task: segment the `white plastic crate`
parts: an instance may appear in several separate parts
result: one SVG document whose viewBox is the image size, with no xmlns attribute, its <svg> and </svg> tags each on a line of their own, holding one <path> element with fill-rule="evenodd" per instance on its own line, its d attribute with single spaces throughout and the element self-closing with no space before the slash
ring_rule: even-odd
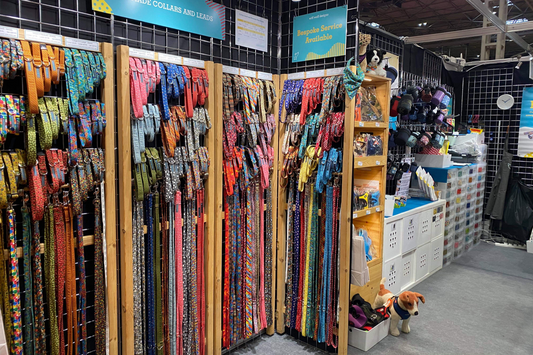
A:
<svg viewBox="0 0 533 355">
<path fill-rule="evenodd" d="M 444 207 L 442 206 L 438 208 L 433 210 L 433 219 L 432 234 L 431 238 L 433 239 L 440 236 L 443 232 L 445 225 L 445 218 Z"/>
<path fill-rule="evenodd" d="M 460 229 L 455 232 L 454 237 L 455 242 L 460 242 L 464 240 L 464 229 Z"/>
<path fill-rule="evenodd" d="M 401 229 L 402 221 L 400 220 L 399 220 L 385 224 L 385 229 L 383 245 L 383 260 L 386 261 L 394 258 L 401 255 L 401 235 L 402 227 Z"/>
<path fill-rule="evenodd" d="M 454 241 L 454 235 L 456 234 L 451 234 L 447 236 L 443 236 L 443 246 L 446 247 L 453 245 Z"/>
<path fill-rule="evenodd" d="M 416 262 L 415 261 L 415 253 L 413 250 L 412 252 L 402 255 L 401 266 L 401 289 L 403 290 L 413 283 L 414 283 L 415 279 Z"/>
<path fill-rule="evenodd" d="M 486 172 L 487 164 L 485 163 L 481 163 L 477 164 L 477 173 L 480 174 L 485 174 Z"/>
<path fill-rule="evenodd" d="M 415 276 L 415 280 L 418 281 L 429 273 L 429 266 L 432 253 L 431 252 L 431 243 L 427 243 L 417 248 L 415 252 L 416 267 Z"/>
<path fill-rule="evenodd" d="M 349 345 L 363 351 L 367 351 L 374 346 L 388 335 L 390 326 L 390 317 L 373 328 L 369 331 L 365 331 L 354 327 L 349 327 L 348 340 Z"/>
<path fill-rule="evenodd" d="M 419 227 L 417 241 L 418 246 L 425 244 L 431 240 L 432 234 L 432 228 L 433 210 L 427 210 L 419 213 L 419 222 L 418 220 Z"/>
<path fill-rule="evenodd" d="M 405 217 L 402 222 L 402 253 L 408 252 L 416 248 L 417 244 L 417 237 L 419 225 L 418 226 L 419 218 L 419 214 L 415 214 L 410 216 Z"/>
<path fill-rule="evenodd" d="M 468 166 L 466 166 L 462 168 L 458 168 L 458 178 L 462 178 L 466 176 L 467 176 L 468 172 Z"/>
<path fill-rule="evenodd" d="M 457 179 L 458 169 L 448 169 L 447 172 L 447 179 L 448 181 L 452 179 Z"/>
<path fill-rule="evenodd" d="M 403 257 L 399 256 L 395 258 L 384 263 L 382 270 L 382 275 L 386 278 L 385 287 L 386 289 L 390 290 L 393 294 L 398 295 L 401 291 L 401 282 L 402 262 L 402 258 Z"/>
<path fill-rule="evenodd" d="M 466 194 L 462 193 L 462 194 L 457 195 L 455 199 L 456 206 L 458 204 L 460 204 L 466 202 Z"/>
<path fill-rule="evenodd" d="M 472 248 L 474 240 L 472 238 L 469 242 L 465 242 L 464 249 L 465 252 L 471 251 L 469 250 Z"/>
<path fill-rule="evenodd" d="M 443 236 L 432 241 L 431 244 L 430 261 L 429 272 L 431 273 L 442 266 L 443 260 Z"/>
</svg>

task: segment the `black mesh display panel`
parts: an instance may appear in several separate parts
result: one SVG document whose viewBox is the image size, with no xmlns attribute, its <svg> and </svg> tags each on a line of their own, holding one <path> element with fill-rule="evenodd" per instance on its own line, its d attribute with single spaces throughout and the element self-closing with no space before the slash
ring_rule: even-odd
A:
<svg viewBox="0 0 533 355">
<path fill-rule="evenodd" d="M 465 80 L 465 93 L 462 119 L 464 123 L 469 115 L 480 114 L 480 124 L 485 130 L 486 143 L 488 146 L 485 197 L 485 205 L 488 200 L 494 179 L 501 162 L 508 126 L 509 128 L 509 151 L 513 154 L 517 153 L 522 93 L 525 86 L 533 86 L 533 83 L 525 84 L 518 81 L 514 74 L 516 70 L 512 65 L 499 68 L 487 68 L 482 67 L 473 69 Z M 513 176 L 521 178 L 527 185 L 533 185 L 533 160 L 514 156 L 512 166 Z M 505 94 L 511 94 L 515 100 L 514 106 L 509 110 L 504 111 L 497 107 L 496 102 L 499 96 Z"/>
</svg>

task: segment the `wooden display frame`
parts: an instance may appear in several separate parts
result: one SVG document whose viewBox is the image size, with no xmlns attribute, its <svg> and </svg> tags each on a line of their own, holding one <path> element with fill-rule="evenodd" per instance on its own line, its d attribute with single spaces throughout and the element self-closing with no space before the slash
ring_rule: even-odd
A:
<svg viewBox="0 0 533 355">
<path fill-rule="evenodd" d="M 132 205 L 133 201 L 132 190 L 131 134 L 129 56 L 183 65 L 203 68 L 207 72 L 211 88 L 216 87 L 216 81 L 213 62 L 190 59 L 171 55 L 130 48 L 121 44 L 117 49 L 117 85 L 118 125 L 121 129 L 118 133 L 118 151 L 119 157 L 118 174 L 120 190 L 119 197 L 119 219 L 121 235 L 120 241 L 121 247 L 121 287 L 122 353 L 127 355 L 134 354 L 134 346 L 133 269 L 132 249 L 133 219 Z M 204 268 L 205 272 L 205 289 L 206 305 L 205 314 L 206 334 L 205 345 L 207 354 L 211 354 L 213 347 L 213 330 L 214 308 L 212 294 L 214 275 L 213 257 L 215 252 L 214 243 L 217 225 L 215 216 L 218 205 L 216 189 L 218 179 L 217 168 L 217 141 L 217 131 L 218 121 L 214 111 L 217 94 L 212 88 L 205 105 L 212 120 L 213 126 L 205 136 L 205 143 L 210 155 L 211 164 L 208 171 L 209 177 L 205 186 L 205 244 L 204 248 L 205 260 Z"/>
<path fill-rule="evenodd" d="M 2 38 L 8 38 L 52 45 L 58 47 L 65 47 L 102 53 L 107 70 L 106 76 L 101 83 L 101 100 L 105 105 L 107 122 L 104 134 L 103 145 L 105 152 L 105 212 L 106 226 L 105 230 L 107 271 L 106 276 L 106 288 L 105 295 L 107 303 L 107 319 L 109 330 L 109 352 L 118 355 L 118 327 L 117 256 L 116 245 L 117 229 L 115 198 L 116 193 L 115 170 L 115 101 L 114 78 L 114 52 L 112 43 L 104 43 L 80 39 L 54 34 L 37 31 L 1 26 L 3 31 Z M 85 235 L 84 240 L 84 246 L 94 245 L 94 235 Z M 17 249 L 17 258 L 23 258 L 22 248 Z M 8 250 L 3 250 L 5 260 L 7 260 Z M 41 253 L 44 253 L 44 243 L 41 243 Z"/>
<path fill-rule="evenodd" d="M 384 220 L 384 208 L 386 189 L 387 160 L 388 142 L 388 121 L 390 106 L 391 80 L 386 78 L 370 74 L 366 74 L 363 82 L 362 87 L 376 87 L 376 95 L 381 107 L 384 118 L 384 122 L 355 122 L 354 132 L 371 132 L 375 135 L 381 135 L 383 143 L 383 156 L 359 157 L 354 157 L 354 165 L 352 178 L 359 178 L 373 180 L 379 179 L 380 183 L 380 206 L 370 209 L 358 211 L 354 211 L 352 215 L 352 223 L 357 228 L 364 228 L 368 231 L 378 257 L 367 263 L 370 275 L 370 281 L 364 286 L 360 286 L 350 285 L 350 299 L 354 294 L 358 293 L 367 301 L 372 304 L 378 292 L 382 274 L 383 246 Z"/>
<path fill-rule="evenodd" d="M 386 120 L 377 124 L 373 122 L 354 122 L 355 116 L 355 99 L 350 99 L 346 93 L 345 106 L 345 124 L 343 142 L 344 152 L 351 152 L 343 154 L 343 176 L 341 188 L 341 202 L 339 220 L 340 235 L 339 246 L 339 311 L 338 354 L 348 354 L 348 314 L 351 292 L 356 290 L 350 283 L 350 270 L 351 236 L 352 223 L 360 217 L 362 221 L 372 226 L 372 230 L 377 232 L 382 241 L 384 218 L 383 214 L 386 182 L 386 166 L 387 156 L 354 158 L 352 152 L 356 127 L 369 131 L 379 132 L 383 139 L 383 151 L 387 152 L 388 132 L 388 118 L 390 94 L 390 79 L 368 75 L 363 83 L 363 87 L 376 86 L 376 92 Z M 286 238 L 287 218 L 286 214 L 287 206 L 285 194 L 278 192 L 277 259 L 277 291 L 276 331 L 281 334 L 285 333 L 284 315 L 285 311 L 285 292 Z M 380 169 L 376 174 L 380 179 L 380 206 L 359 212 L 355 219 L 352 210 L 352 199 L 345 196 L 352 196 L 354 175 L 359 174 L 360 168 L 367 170 Z M 342 74 L 343 68 L 281 75 L 279 87 L 283 87 L 286 80 L 329 76 Z M 278 150 L 278 166 L 283 166 L 284 154 Z M 371 281 L 377 277 L 376 266 L 372 266 Z M 379 278 L 381 278 L 381 258 L 372 264 L 379 265 Z M 285 131 L 285 123 L 280 123 L 277 132 Z M 355 72 L 356 68 L 352 66 L 351 69 Z M 382 247 L 380 242 L 380 256 Z"/>
<path fill-rule="evenodd" d="M 217 149 L 215 150 L 216 172 L 216 189 L 217 193 L 215 209 L 216 233 L 214 249 L 215 257 L 210 261 L 210 265 L 214 265 L 214 277 L 212 294 L 215 310 L 214 322 L 212 324 L 214 344 L 213 352 L 207 354 L 222 354 L 222 298 L 223 289 L 222 285 L 223 265 L 222 247 L 223 243 L 223 225 L 224 221 L 223 202 L 223 156 L 222 152 L 223 138 L 223 74 L 227 73 L 273 81 L 277 97 L 274 103 L 274 118 L 278 123 L 278 108 L 280 92 L 278 75 L 230 67 L 215 63 L 215 91 L 216 95 L 215 102 L 215 140 Z M 272 214 L 273 224 L 272 229 L 273 233 L 272 244 L 272 305 L 273 324 L 265 330 L 268 335 L 273 335 L 275 331 L 276 307 L 276 259 L 277 241 L 275 237 L 277 229 L 277 217 L 278 193 L 278 165 L 275 158 L 271 179 L 272 185 Z M 279 124 L 272 139 L 272 146 L 274 150 L 274 158 L 278 153 L 279 141 L 278 136 Z"/>
</svg>

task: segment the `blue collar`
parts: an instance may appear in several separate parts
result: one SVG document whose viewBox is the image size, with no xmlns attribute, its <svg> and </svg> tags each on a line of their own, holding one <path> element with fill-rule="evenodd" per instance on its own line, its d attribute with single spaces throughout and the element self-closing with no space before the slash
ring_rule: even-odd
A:
<svg viewBox="0 0 533 355">
<path fill-rule="evenodd" d="M 409 312 L 401 308 L 398 303 L 398 298 L 397 295 L 394 299 L 393 304 L 395 310 L 402 320 L 408 319 L 410 316 Z"/>
</svg>

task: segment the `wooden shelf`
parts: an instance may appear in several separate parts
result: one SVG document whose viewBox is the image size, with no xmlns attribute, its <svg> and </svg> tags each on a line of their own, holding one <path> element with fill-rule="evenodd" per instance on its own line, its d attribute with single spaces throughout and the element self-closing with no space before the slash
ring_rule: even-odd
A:
<svg viewBox="0 0 533 355">
<path fill-rule="evenodd" d="M 392 81 L 389 78 L 375 75 L 367 73 L 365 73 L 365 78 L 363 82 L 362 86 L 374 86 L 378 84 L 382 84 L 388 82 L 390 83 Z"/>
<path fill-rule="evenodd" d="M 388 122 L 368 121 L 357 121 L 359 122 L 355 122 L 355 129 L 361 128 L 386 129 L 388 128 Z"/>
<path fill-rule="evenodd" d="M 367 209 L 356 211 L 353 214 L 353 219 L 361 218 L 372 214 L 379 213 L 383 211 L 383 206 L 380 205 L 378 206 Z"/>
<path fill-rule="evenodd" d="M 87 235 L 89 236 L 84 236 L 83 239 L 84 246 L 94 245 L 94 235 Z M 17 252 L 17 258 L 20 258 L 19 259 L 23 257 L 23 251 L 22 247 L 17 247 L 16 254 Z M 10 252 L 8 249 L 4 249 L 4 260 L 8 260 Z M 45 248 L 44 243 L 40 243 L 40 253 L 43 254 L 45 253 Z M 74 241 L 76 245 L 75 247 L 77 247 L 77 243 L 75 239 L 74 240 Z"/>
<path fill-rule="evenodd" d="M 379 166 L 383 166 L 386 164 L 387 158 L 384 154 L 379 156 L 355 157 L 354 158 L 354 169 L 362 168 L 366 168 Z"/>
</svg>

